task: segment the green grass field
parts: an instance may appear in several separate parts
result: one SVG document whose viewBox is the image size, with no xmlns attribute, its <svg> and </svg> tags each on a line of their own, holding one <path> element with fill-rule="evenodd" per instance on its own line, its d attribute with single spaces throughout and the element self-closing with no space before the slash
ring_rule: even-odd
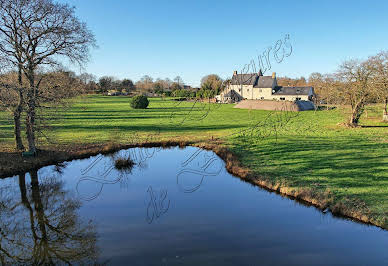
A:
<svg viewBox="0 0 388 266">
<path fill-rule="evenodd" d="M 232 104 L 208 104 L 157 99 L 151 99 L 149 108 L 145 110 L 130 109 L 128 97 L 87 96 L 77 100 L 72 107 L 64 111 L 60 119 L 50 122 L 51 130 L 44 131 L 49 140 L 42 138 L 40 142 L 41 146 L 93 143 L 100 143 L 114 141 L 123 143 L 145 138 L 151 141 L 174 139 L 201 141 L 220 138 L 237 155 L 244 166 L 250 169 L 256 174 L 285 184 L 289 187 L 301 188 L 305 187 L 323 190 L 329 189 L 333 194 L 336 201 L 356 200 L 362 202 L 372 215 L 388 228 L 388 124 L 381 122 L 382 107 L 378 106 L 369 106 L 361 122 L 364 127 L 356 128 L 347 128 L 341 124 L 345 121 L 346 113 L 345 109 L 310 111 L 297 113 L 234 109 Z M 13 148 L 13 126 L 8 114 L 0 111 L 0 143 L 2 151 Z"/>
</svg>

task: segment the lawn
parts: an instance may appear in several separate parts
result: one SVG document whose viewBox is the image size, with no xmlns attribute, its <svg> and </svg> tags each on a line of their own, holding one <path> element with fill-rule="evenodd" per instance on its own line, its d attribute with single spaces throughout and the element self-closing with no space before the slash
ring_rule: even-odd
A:
<svg viewBox="0 0 388 266">
<path fill-rule="evenodd" d="M 235 153 L 243 165 L 257 175 L 286 185 L 292 188 L 312 188 L 323 191 L 330 190 L 336 202 L 359 202 L 360 208 L 368 209 L 368 214 L 388 229 L 388 123 L 381 123 L 382 106 L 370 106 L 362 119 L 360 128 L 348 128 L 341 124 L 345 121 L 346 109 L 336 108 L 330 110 L 310 111 L 295 113 L 236 109 L 230 104 L 210 104 L 175 101 L 171 99 L 151 99 L 149 108 L 145 110 L 130 109 L 128 97 L 87 96 L 77 99 L 71 108 L 65 110 L 60 118 L 50 122 L 51 130 L 44 131 L 47 138 L 41 138 L 40 145 L 44 146 L 91 143 L 101 143 L 111 141 L 124 143 L 146 138 L 151 141 L 175 139 L 180 140 L 206 141 L 219 139 Z M 13 148 L 12 122 L 5 112 L 0 112 L 0 143 L 2 151 Z"/>
</svg>

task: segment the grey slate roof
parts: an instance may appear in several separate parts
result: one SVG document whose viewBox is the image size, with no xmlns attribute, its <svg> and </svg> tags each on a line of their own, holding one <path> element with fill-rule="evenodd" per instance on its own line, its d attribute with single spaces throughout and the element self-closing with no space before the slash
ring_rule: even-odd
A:
<svg viewBox="0 0 388 266">
<path fill-rule="evenodd" d="M 257 73 L 253 73 L 251 74 L 241 74 L 233 75 L 231 82 L 231 85 L 251 85 L 255 87 L 256 88 L 271 88 L 274 81 L 274 79 L 270 76 L 266 76 L 258 75 Z"/>
<path fill-rule="evenodd" d="M 234 90 L 230 90 L 229 92 L 224 95 L 224 97 L 233 98 L 241 98 L 241 96 Z"/>
<path fill-rule="evenodd" d="M 275 92 L 273 95 L 309 95 L 309 91 L 313 88 L 311 86 L 309 87 L 276 87 Z"/>
<path fill-rule="evenodd" d="M 272 88 L 272 87 L 274 80 L 272 77 L 273 76 L 260 76 L 257 83 L 254 87 L 257 88 Z"/>
<path fill-rule="evenodd" d="M 241 74 L 233 75 L 231 82 L 231 85 L 254 85 L 256 82 L 258 75 L 255 73 L 251 74 Z"/>
</svg>

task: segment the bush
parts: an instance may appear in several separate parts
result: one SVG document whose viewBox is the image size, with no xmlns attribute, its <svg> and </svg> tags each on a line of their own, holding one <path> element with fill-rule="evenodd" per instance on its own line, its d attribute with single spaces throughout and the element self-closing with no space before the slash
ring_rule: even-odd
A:
<svg viewBox="0 0 388 266">
<path fill-rule="evenodd" d="M 135 109 L 146 109 L 148 106 L 149 105 L 149 101 L 147 97 L 142 95 L 137 95 L 139 96 L 135 96 L 131 99 L 130 106 Z"/>
<path fill-rule="evenodd" d="M 131 171 L 135 164 L 131 158 L 117 158 L 115 162 L 115 168 L 118 170 L 127 170 Z"/>
<path fill-rule="evenodd" d="M 180 90 L 174 90 L 172 93 L 173 96 L 176 97 L 184 97 L 186 98 L 195 97 L 195 94 L 192 92 L 188 90 L 182 89 L 178 89 Z"/>
</svg>

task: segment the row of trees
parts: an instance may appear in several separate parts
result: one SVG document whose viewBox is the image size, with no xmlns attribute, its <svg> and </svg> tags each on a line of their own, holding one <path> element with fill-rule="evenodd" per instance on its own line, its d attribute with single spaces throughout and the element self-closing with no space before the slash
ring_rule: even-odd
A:
<svg viewBox="0 0 388 266">
<path fill-rule="evenodd" d="M 24 150 L 21 134 L 21 121 L 22 113 L 25 113 L 25 125 L 29 152 L 36 153 L 36 134 L 37 128 L 36 115 L 39 108 L 44 108 L 43 102 L 50 102 L 54 99 L 58 99 L 68 92 L 57 94 L 59 88 L 56 79 L 59 75 L 52 75 L 52 68 L 66 62 L 83 66 L 89 58 L 89 49 L 96 44 L 94 36 L 84 23 L 79 20 L 75 15 L 74 9 L 67 4 L 57 3 L 50 0 L 0 0 L 0 69 L 14 71 L 15 81 L 6 80 L 0 84 L 0 94 L 4 97 L 11 97 L 12 101 L 16 145 L 19 150 Z M 8 96 L 10 91 L 14 92 Z M 63 90 L 68 91 L 62 86 Z"/>
<path fill-rule="evenodd" d="M 366 105 L 370 103 L 384 103 L 384 108 L 383 113 L 388 116 L 388 51 L 383 51 L 364 60 L 355 59 L 346 61 L 341 64 L 335 73 L 322 74 L 317 72 L 312 73 L 307 80 L 303 77 L 295 79 L 286 77 L 278 78 L 278 85 L 283 86 L 313 86 L 316 94 L 318 103 L 348 105 L 352 108 L 348 123 L 352 126 L 356 126 L 358 123 Z"/>
<path fill-rule="evenodd" d="M 168 78 L 164 79 L 157 79 L 155 80 L 151 77 L 147 75 L 143 76 L 139 81 L 135 83 L 130 79 L 126 79 L 120 80 L 110 76 L 101 77 L 97 83 L 92 83 L 95 79 L 87 82 L 85 81 L 86 86 L 99 93 L 106 93 L 111 90 L 114 90 L 123 93 L 154 93 L 160 95 L 179 97 L 198 98 L 211 98 L 220 93 L 224 86 L 224 82 L 218 75 L 213 74 L 205 76 L 201 80 L 201 88 L 193 88 L 189 86 L 185 86 L 182 78 L 178 76 L 172 80 Z"/>
<path fill-rule="evenodd" d="M 160 94 L 167 91 L 172 91 L 182 89 L 184 88 L 184 84 L 182 78 L 178 75 L 173 82 L 170 78 L 162 79 L 157 79 L 155 80 L 151 77 L 145 74 L 140 80 L 135 83 L 130 79 L 126 78 L 121 80 L 115 78 L 111 76 L 105 76 L 100 78 L 96 84 L 97 86 L 94 88 L 95 92 L 102 93 L 106 93 L 111 90 L 115 90 L 124 93 L 124 92 L 129 93 L 137 91 L 143 93 L 149 92 L 156 93 Z"/>
</svg>

